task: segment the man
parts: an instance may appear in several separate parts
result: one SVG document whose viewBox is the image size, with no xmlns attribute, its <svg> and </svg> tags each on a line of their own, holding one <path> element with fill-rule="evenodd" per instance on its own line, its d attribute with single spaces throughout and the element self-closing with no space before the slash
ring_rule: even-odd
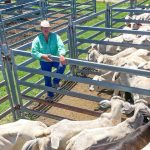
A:
<svg viewBox="0 0 150 150">
<path fill-rule="evenodd" d="M 47 20 L 43 20 L 40 24 L 42 33 L 41 33 L 33 40 L 32 45 L 32 56 L 37 59 L 40 60 L 41 69 L 44 71 L 52 71 L 52 67 L 54 67 L 57 69 L 56 72 L 57 73 L 63 74 L 65 70 L 66 67 L 65 62 L 65 58 L 64 56 L 66 52 L 64 45 L 60 37 L 55 33 L 51 32 L 51 28 L 49 23 Z M 54 78 L 52 83 L 51 78 L 52 77 L 44 76 L 45 84 L 45 86 L 51 87 L 58 88 L 59 86 L 60 79 Z M 47 92 L 47 96 L 45 99 L 48 101 L 53 101 L 54 93 L 52 92 Z M 59 56 L 59 62 L 53 61 L 51 57 L 50 57 L 51 55 L 55 56 Z"/>
</svg>

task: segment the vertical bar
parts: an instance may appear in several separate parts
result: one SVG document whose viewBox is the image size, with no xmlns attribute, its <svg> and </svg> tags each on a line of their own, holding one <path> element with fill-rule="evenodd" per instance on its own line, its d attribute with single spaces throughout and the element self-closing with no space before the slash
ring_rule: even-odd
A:
<svg viewBox="0 0 150 150">
<path fill-rule="evenodd" d="M 11 54 L 10 54 L 12 62 L 13 68 L 14 77 L 14 81 L 16 84 L 16 89 L 18 100 L 19 106 L 20 104 L 20 109 L 23 105 L 23 103 L 20 89 L 19 82 L 19 78 L 17 74 L 17 68 L 15 62 L 15 57 L 13 53 L 13 51 L 11 51 Z M 22 111 L 21 114 L 22 116 L 20 117 L 24 117 L 24 113 Z"/>
<path fill-rule="evenodd" d="M 23 4 L 23 0 L 16 0 L 16 4 L 19 5 Z M 23 12 L 22 8 L 20 8 L 16 11 L 20 14 L 24 13 Z"/>
<path fill-rule="evenodd" d="M 110 14 L 110 7 L 108 3 L 107 3 L 105 17 L 106 21 L 105 22 L 105 26 L 106 28 L 110 28 L 110 17 L 111 19 Z M 105 33 L 105 37 L 110 37 L 110 31 L 106 31 Z"/>
<path fill-rule="evenodd" d="M 96 13 L 96 0 L 93 0 L 93 12 Z"/>
<path fill-rule="evenodd" d="M 130 0 L 130 8 L 133 9 L 135 8 L 135 0 Z M 131 12 L 130 11 L 130 15 L 133 15 L 135 13 Z"/>
<path fill-rule="evenodd" d="M 47 5 L 46 0 L 40 0 L 39 4 L 40 2 L 39 6 L 40 4 L 40 10 L 41 20 L 47 19 L 47 14 L 46 16 L 47 12 Z"/>
<path fill-rule="evenodd" d="M 111 17 L 113 17 L 112 10 L 112 6 L 108 7 L 110 8 L 110 28 L 114 28 L 112 26 L 113 22 L 113 18 Z M 110 37 L 111 39 L 113 35 L 112 34 L 114 33 L 110 32 Z"/>
<path fill-rule="evenodd" d="M 7 77 L 5 70 L 6 69 L 3 61 L 2 60 L 2 52 L 1 54 L 2 50 L 0 53 L 0 60 L 2 67 L 3 65 L 2 70 L 3 78 L 4 78 L 7 92 L 8 96 L 8 98 L 10 105 L 12 109 L 13 110 L 13 105 L 12 98 L 11 97 L 10 90 L 8 82 Z M 13 120 L 15 121 L 17 119 L 14 111 L 13 111 L 12 111 Z"/>
<path fill-rule="evenodd" d="M 15 111 L 16 119 L 22 118 L 21 117 L 20 110 L 19 110 L 21 105 L 20 104 L 19 100 L 18 99 L 19 96 L 17 95 L 19 94 L 17 90 L 16 85 L 17 84 L 15 80 L 13 67 L 12 64 L 10 54 L 8 48 L 9 47 L 5 44 L 2 45 L 3 54 L 4 52 L 5 62 L 6 71 L 8 83 L 9 84 L 8 86 L 10 89 L 12 99 L 13 105 L 13 107 Z"/>
<path fill-rule="evenodd" d="M 2 19 L 2 17 L 0 14 L 0 23 L 1 21 L 0 28 L 0 35 L 1 49 L 1 53 L 2 53 L 4 57 L 3 61 L 5 74 L 4 72 L 4 74 L 7 85 L 7 91 L 10 93 L 8 94 L 10 101 L 11 107 L 15 110 L 13 114 L 13 116 L 14 120 L 18 120 L 16 119 L 20 118 L 20 114 L 19 109 L 20 103 L 18 103 L 18 95 L 17 97 L 18 91 L 16 89 L 16 83 L 14 79 L 13 69 L 10 55 L 9 49 L 6 38 L 4 26 L 4 23 Z"/>
<path fill-rule="evenodd" d="M 74 26 L 72 20 L 72 18 L 69 18 L 68 30 L 67 34 L 68 32 L 68 38 L 69 42 L 68 40 L 69 52 L 69 57 L 74 59 L 75 57 L 75 50 L 76 52 L 75 48 L 76 49 L 75 45 L 74 41 L 75 43 L 74 38 L 74 32 L 76 32 L 72 30 L 74 30 Z M 75 75 L 76 73 L 75 69 L 76 71 L 76 66 L 74 65 L 69 66 L 72 67 L 70 69 L 72 74 Z"/>
<path fill-rule="evenodd" d="M 138 7 L 137 6 L 137 0 L 135 0 L 134 8 Z"/>
<path fill-rule="evenodd" d="M 76 18 L 77 13 L 76 8 L 76 0 L 71 0 L 71 17 L 74 21 Z"/>
</svg>

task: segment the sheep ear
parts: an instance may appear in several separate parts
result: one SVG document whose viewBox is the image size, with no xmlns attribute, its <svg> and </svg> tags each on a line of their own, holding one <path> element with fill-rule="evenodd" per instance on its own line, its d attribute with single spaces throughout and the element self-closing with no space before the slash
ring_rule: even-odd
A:
<svg viewBox="0 0 150 150">
<path fill-rule="evenodd" d="M 134 111 L 135 108 L 133 104 L 132 106 L 129 102 L 123 102 L 123 108 L 122 106 L 121 112 L 125 114 L 129 114 Z"/>
<path fill-rule="evenodd" d="M 33 140 L 27 141 L 23 146 L 21 150 L 31 150 L 38 149 L 36 148 L 38 143 L 37 144 L 37 139 L 35 139 Z"/>
<path fill-rule="evenodd" d="M 42 138 L 41 138 L 38 140 L 39 150 L 46 150 L 50 149 L 51 145 L 51 143 L 49 142 L 51 142 L 50 138 L 44 137 Z"/>
<path fill-rule="evenodd" d="M 58 136 L 57 135 L 55 136 L 51 136 L 51 147 L 54 149 L 58 149 L 59 148 L 59 144 L 60 140 Z"/>
<path fill-rule="evenodd" d="M 109 108 L 111 107 L 111 101 L 107 100 L 103 100 L 99 102 L 99 104 L 101 108 L 106 108 L 104 109 Z"/>
<path fill-rule="evenodd" d="M 112 78 L 113 83 L 114 82 L 119 78 L 120 74 L 119 72 L 115 72 Z"/>
<path fill-rule="evenodd" d="M 97 50 L 97 44 L 92 43 L 91 46 L 91 48 Z"/>
</svg>

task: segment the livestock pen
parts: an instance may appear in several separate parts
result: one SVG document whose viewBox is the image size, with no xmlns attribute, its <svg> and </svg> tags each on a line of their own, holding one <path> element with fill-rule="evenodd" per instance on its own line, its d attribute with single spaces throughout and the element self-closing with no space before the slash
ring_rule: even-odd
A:
<svg viewBox="0 0 150 150">
<path fill-rule="evenodd" d="M 96 11 L 96 1 L 91 0 L 83 1 L 85 2 L 79 1 L 74 1 L 72 0 L 63 2 L 61 1 L 46 1 L 36 0 L 31 2 L 27 1 L 14 1 L 8 4 L 3 3 L 0 5 L 1 11 L 0 20 L 1 24 L 1 43 L 6 44 L 6 49 L 13 49 L 11 48 L 19 49 L 23 51 L 29 51 L 31 46 L 31 42 L 36 35 L 39 34 L 40 30 L 38 26 L 40 21 L 41 20 L 47 18 L 52 26 L 52 30 L 57 32 L 63 36 L 64 44 L 66 45 L 66 49 L 68 49 L 67 29 L 68 19 L 71 15 L 74 18 L 78 18 L 88 14 Z M 8 118 L 5 116 L 10 116 L 10 111 L 6 110 L 11 107 L 10 106 L 8 101 L 8 97 L 12 96 L 6 88 L 12 87 L 13 93 L 14 96 L 15 90 L 13 85 L 10 86 L 6 85 L 7 81 L 5 77 L 5 73 L 10 70 L 8 66 L 5 66 L 3 70 L 1 66 L 1 77 L 0 75 L 1 81 L 1 90 L 0 97 L 2 103 L 1 108 L 2 118 Z M 23 56 L 19 56 L 14 59 L 17 60 L 17 63 L 22 63 L 27 59 Z M 25 76 L 26 73 L 19 72 L 19 77 L 29 78 L 34 75 L 32 74 Z M 5 60 L 4 57 L 3 48 L 1 44 L 1 50 L 3 57 L 1 58 L 2 66 Z M 22 86 L 20 90 L 24 90 L 27 94 L 32 88 L 28 87 L 26 91 Z M 14 107 L 18 104 L 14 104 L 11 106 L 14 114 Z M 29 59 L 28 63 L 32 63 L 33 60 Z M 11 59 L 6 60 L 11 64 Z M 90 8 L 90 9 L 85 11 L 84 9 Z M 41 79 L 41 83 L 44 81 Z M 9 81 L 11 83 L 15 81 Z M 7 113 L 2 113 L 6 111 Z M 13 118 L 16 119 L 16 117 Z M 68 56 L 68 51 L 67 54 Z"/>
<path fill-rule="evenodd" d="M 17 100 L 13 106 L 18 118 L 25 115 L 26 118 L 26 113 L 34 114 L 50 118 L 57 119 L 68 118 L 65 116 L 60 116 L 55 114 L 49 113 L 45 113 L 45 111 L 39 110 L 33 110 L 30 104 L 34 101 L 45 104 L 46 110 L 50 108 L 47 106 L 54 106 L 60 108 L 71 110 L 82 113 L 98 116 L 102 112 L 95 112 L 91 110 L 86 110 L 82 108 L 78 108 L 57 102 L 57 101 L 51 104 L 44 102 L 43 97 L 46 91 L 51 91 L 57 93 L 55 98 L 58 100 L 58 97 L 64 96 L 71 96 L 66 97 L 69 105 L 70 97 L 75 101 L 74 98 L 84 99 L 85 100 L 99 102 L 103 97 L 94 96 L 90 93 L 82 93 L 82 91 L 77 91 L 71 90 L 75 83 L 76 84 L 83 83 L 84 87 L 88 87 L 87 85 L 91 84 L 108 88 L 117 89 L 130 92 L 143 94 L 146 95 L 150 95 L 149 90 L 124 86 L 104 81 L 95 81 L 88 77 L 82 76 L 82 72 L 89 74 L 95 74 L 99 73 L 92 70 L 82 69 L 85 68 L 92 68 L 115 71 L 132 73 L 139 75 L 144 75 L 148 77 L 150 76 L 150 72 L 141 70 L 135 70 L 103 64 L 97 64 L 93 62 L 89 62 L 83 59 L 87 54 L 87 52 L 90 47 L 90 43 L 105 44 L 105 45 L 114 44 L 127 47 L 132 45 L 138 47 L 147 47 L 147 45 L 127 44 L 124 43 L 106 42 L 103 40 L 109 35 L 108 32 L 136 34 L 135 32 L 146 36 L 150 32 L 131 31 L 120 29 L 110 28 L 108 27 L 110 20 L 108 13 L 108 7 L 107 9 L 82 18 L 78 19 L 74 21 L 70 20 L 69 22 L 69 26 L 57 31 L 59 33 L 68 31 L 67 39 L 64 44 L 67 44 L 69 39 L 67 65 L 69 71 L 70 72 L 66 71 L 65 75 L 61 75 L 54 73 L 56 72 L 50 73 L 44 72 L 39 70 L 39 66 L 37 62 L 31 57 L 31 53 L 27 50 L 31 47 L 31 43 L 25 43 L 25 44 L 15 48 L 15 50 L 12 46 L 11 56 L 11 60 L 8 65 L 13 68 L 14 77 L 13 79 L 16 84 L 16 94 Z M 53 88 L 48 88 L 43 85 L 43 80 L 42 76 L 43 74 L 54 77 L 54 76 L 63 79 L 62 90 L 57 90 Z M 8 49 L 6 45 L 2 45 L 2 50 L 6 56 L 10 56 Z M 126 0 L 119 3 L 114 7 L 120 6 L 124 7 L 124 3 L 127 2 L 130 8 L 131 3 Z M 94 25 L 91 20 L 95 17 L 97 21 Z M 52 58 L 57 60 L 59 59 L 54 57 Z M 17 60 L 17 59 L 21 59 L 21 62 Z M 68 86 L 65 84 L 71 84 Z M 89 23 L 91 25 L 89 28 Z"/>
</svg>

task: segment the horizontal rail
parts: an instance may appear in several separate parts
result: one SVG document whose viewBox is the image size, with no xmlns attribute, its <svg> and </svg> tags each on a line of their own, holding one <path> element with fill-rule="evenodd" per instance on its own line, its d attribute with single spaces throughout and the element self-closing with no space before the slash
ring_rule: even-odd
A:
<svg viewBox="0 0 150 150">
<path fill-rule="evenodd" d="M 51 106 L 64 109 L 77 112 L 79 113 L 83 113 L 88 115 L 95 116 L 97 117 L 101 115 L 102 112 L 97 112 L 89 110 L 76 107 L 60 103 L 55 102 L 51 103 L 45 102 L 46 101 L 39 98 L 35 100 L 35 98 L 30 96 L 23 95 L 23 98 L 29 99 L 35 102 L 39 102 L 43 104 L 49 104 Z"/>
<path fill-rule="evenodd" d="M 4 96 L 1 98 L 0 99 L 0 104 L 4 103 L 8 98 L 8 95 Z"/>
<path fill-rule="evenodd" d="M 123 42 L 125 43 L 117 42 L 112 42 L 108 41 L 110 42 L 102 40 L 97 40 L 85 39 L 81 39 L 77 38 L 77 41 L 83 43 L 92 43 L 99 44 L 108 45 L 112 45 L 126 47 L 132 47 L 139 48 L 143 48 L 147 49 L 148 48 L 149 50 L 149 45 L 143 44 L 135 44 L 129 43 L 125 42 L 127 43 Z"/>
<path fill-rule="evenodd" d="M 130 1 L 128 0 L 124 0 L 118 3 L 114 4 L 111 6 L 112 8 L 125 3 Z"/>
<path fill-rule="evenodd" d="M 129 22 L 136 23 L 141 23 L 150 24 L 150 21 L 143 20 L 139 20 L 125 19 L 119 19 L 113 18 L 112 21 L 116 21 L 116 23 L 123 22 L 127 22 L 131 23 Z"/>
<path fill-rule="evenodd" d="M 11 108 L 7 110 L 1 114 L 0 115 L 0 119 L 2 119 L 11 113 L 12 113 L 13 109 Z"/>
<path fill-rule="evenodd" d="M 134 93 L 138 93 L 144 95 L 149 95 L 150 97 L 150 93 L 149 90 L 145 89 L 137 88 L 133 87 L 129 87 L 127 86 L 114 83 L 112 83 L 105 81 L 97 81 L 87 78 L 83 78 L 72 76 L 68 76 L 62 75 L 55 73 L 51 73 L 39 70 L 23 67 L 18 67 L 18 71 L 19 70 L 27 72 L 33 72 L 37 74 L 43 74 L 47 76 L 50 76 L 69 81 L 78 82 L 88 84 L 93 84 L 93 85 L 105 87 L 110 89 L 110 88 L 114 89 L 118 89 L 122 91 L 126 91 Z M 37 89 L 42 89 L 40 90 L 46 89 L 44 90 L 50 91 L 52 92 L 61 94 L 75 97 L 82 98 L 86 100 L 98 101 L 102 100 L 98 97 L 93 96 L 85 94 L 84 94 L 74 91 L 69 91 L 64 89 L 58 90 L 54 89 L 54 88 L 41 85 L 35 85 L 35 84 L 23 81 L 19 81 L 19 84 L 26 86 L 33 87 Z M 116 70 L 130 71 L 134 71 L 134 73 L 140 72 L 140 70 L 131 70 L 133 69 L 128 70 L 127 68 L 116 67 L 115 70 L 118 69 Z M 146 71 L 149 74 L 150 77 L 150 72 Z M 145 71 L 141 71 L 144 72 L 146 72 Z"/>
<path fill-rule="evenodd" d="M 116 11 L 125 12 L 131 12 L 144 13 L 150 13 L 150 10 L 138 9 L 131 9 L 117 8 L 112 8 L 112 11 Z"/>
<path fill-rule="evenodd" d="M 0 82 L 0 87 L 5 85 L 5 81 L 4 80 Z"/>
<path fill-rule="evenodd" d="M 90 20 L 100 15 L 105 14 L 106 10 L 101 11 L 96 13 L 91 14 L 93 15 L 86 16 L 82 18 L 78 19 L 75 21 L 72 22 L 77 25 L 78 24 L 83 23 L 85 21 Z"/>
<path fill-rule="evenodd" d="M 100 31 L 106 31 L 120 33 L 136 34 L 146 35 L 150 35 L 150 31 L 145 31 L 131 30 L 117 29 L 113 28 L 109 28 L 95 27 L 81 26 L 76 25 L 76 28 L 81 30 L 85 30 Z"/>
</svg>

